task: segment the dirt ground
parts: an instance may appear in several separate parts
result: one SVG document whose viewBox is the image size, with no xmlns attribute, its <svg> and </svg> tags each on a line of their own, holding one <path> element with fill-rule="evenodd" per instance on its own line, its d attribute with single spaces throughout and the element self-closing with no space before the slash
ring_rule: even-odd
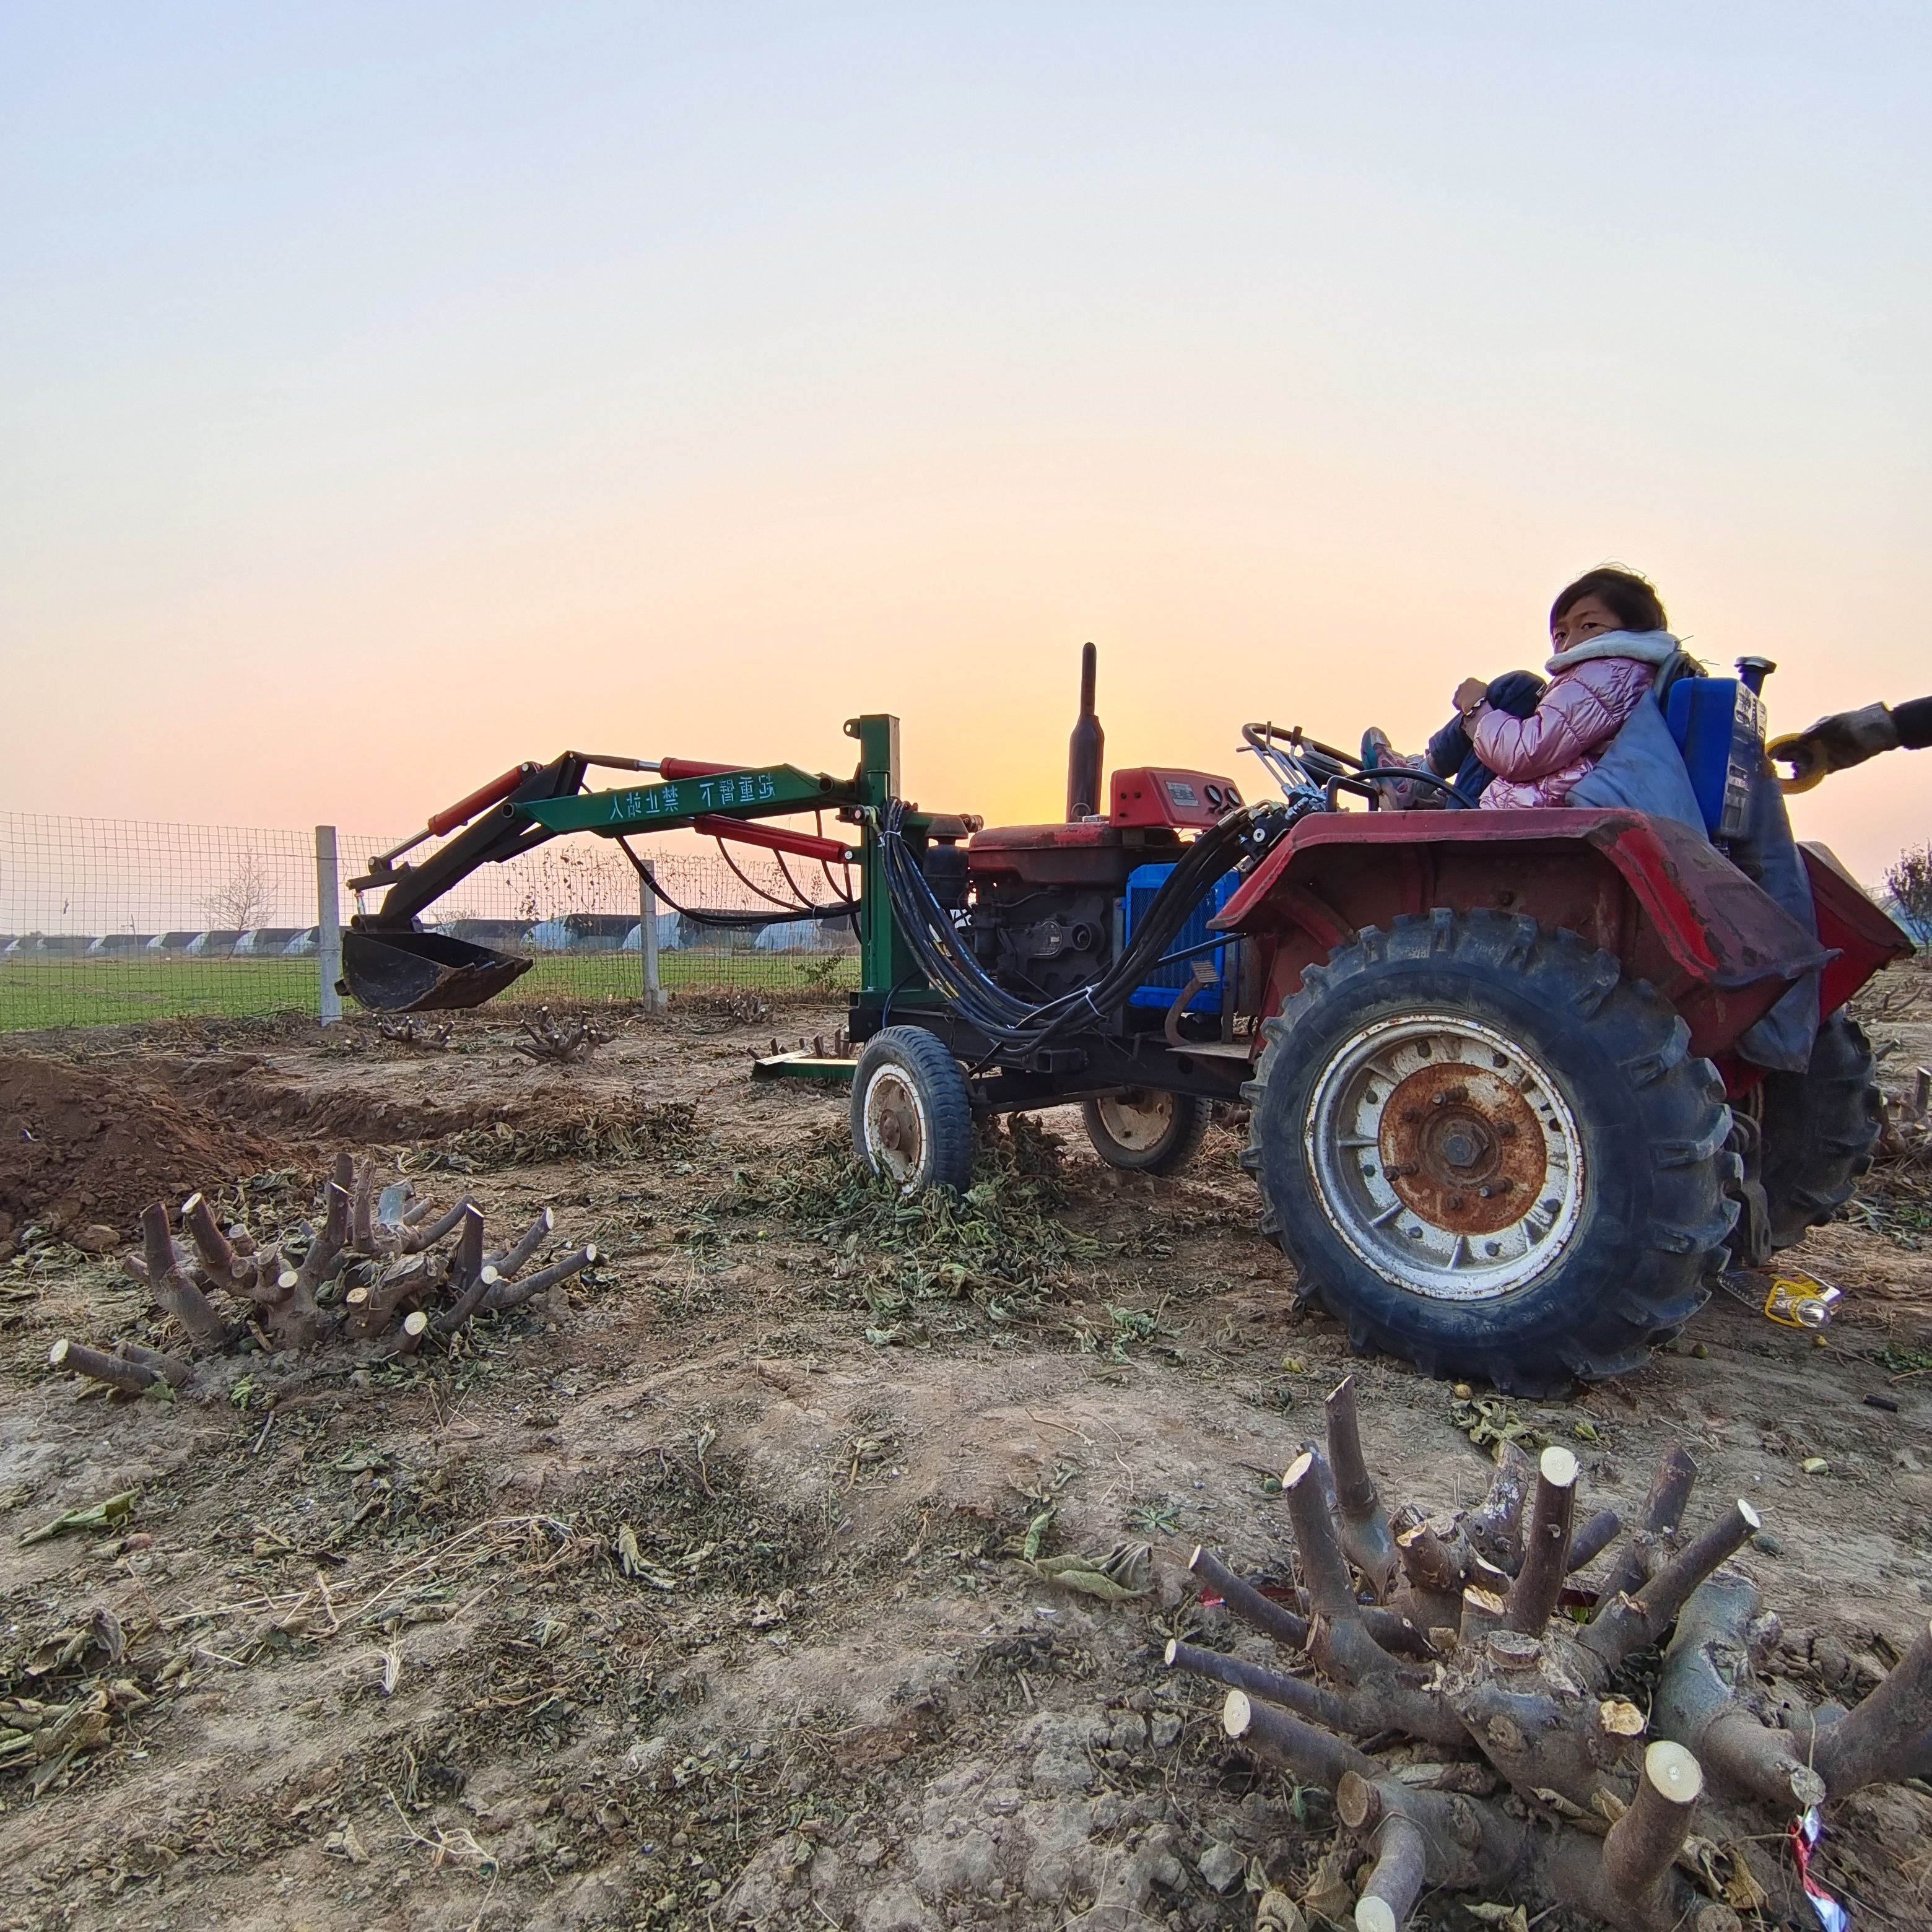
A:
<svg viewBox="0 0 1932 1932">
<path fill-rule="evenodd" d="M 353 1023 L 327 1036 L 239 1022 L 41 1042 L 4 1062 L 11 1180 L 0 1205 L 0 1694 L 58 1702 L 96 1679 L 108 1695 L 105 1744 L 69 1760 L 0 1757 L 0 1925 L 11 1928 L 814 1926 L 880 1932 L 956 1925 L 1248 1927 L 1263 1880 L 1298 1891 L 1334 1826 L 1325 1800 L 1252 1763 L 1222 1736 L 1214 1688 L 1162 1673 L 1160 1646 L 1178 1633 L 1262 1654 L 1186 1586 L 1186 1555 L 1203 1541 L 1249 1572 L 1287 1568 L 1279 1472 L 1321 1426 L 1321 1397 L 1352 1365 L 1384 1496 L 1444 1512 L 1481 1493 L 1486 1458 L 1451 1420 L 1452 1391 L 1391 1363 L 1352 1361 L 1334 1324 L 1295 1310 L 1292 1270 L 1262 1240 L 1229 1129 L 1179 1178 L 1121 1176 L 1088 1154 L 1072 1112 L 991 1149 L 983 1214 L 869 1215 L 842 1176 L 842 1093 L 748 1078 L 753 1049 L 835 1028 L 833 1009 L 692 1010 L 628 1022 L 581 1067 L 545 1068 L 517 1054 L 503 1019 L 466 1018 L 446 1052 L 410 1051 Z M 1784 1667 L 1813 1687 L 1855 1693 L 1890 1665 L 1932 1606 L 1932 1224 L 1922 1190 L 1880 1184 L 1794 1256 L 1846 1298 L 1825 1346 L 1720 1295 L 1640 1373 L 1568 1401 L 1514 1405 L 1529 1428 L 1580 1453 L 1588 1504 L 1634 1508 L 1665 1446 L 1688 1444 L 1702 1471 L 1693 1522 L 1742 1495 L 1767 1522 L 1742 1559 L 1785 1624 Z M 439 1202 L 470 1191 L 497 1224 L 554 1206 L 559 1239 L 602 1250 L 595 1270 L 442 1354 L 335 1372 L 267 1361 L 213 1402 L 114 1399 L 46 1370 L 50 1342 L 159 1334 L 99 1230 L 129 1237 L 137 1185 L 224 1186 L 230 1210 L 268 1225 L 302 1208 L 328 1152 L 375 1148 Z M 1863 1930 L 1932 1920 L 1932 1793 L 1911 1786 L 1851 1799 L 1834 1813 L 1820 1866 Z M 1153 1546 L 1149 1594 L 1110 1604 L 1042 1581 L 1017 1552 L 1048 1509 L 1040 1549 L 1104 1553 L 1125 1538 Z M 1869 1008 L 1894 1084 L 1932 1058 L 1932 979 L 1917 974 Z M 86 1121 L 103 1108 L 158 1143 L 181 1121 L 202 1139 L 100 1160 Z M 129 1514 L 102 1528 L 22 1542 L 62 1513 L 136 1492 Z M 1420 1916 L 1439 1929 L 1479 1922 L 1442 1899 Z"/>
</svg>

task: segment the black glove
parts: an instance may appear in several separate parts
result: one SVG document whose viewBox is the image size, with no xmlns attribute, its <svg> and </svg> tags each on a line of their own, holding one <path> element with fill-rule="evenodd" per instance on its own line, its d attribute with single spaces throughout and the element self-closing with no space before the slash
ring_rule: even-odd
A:
<svg viewBox="0 0 1932 1932">
<path fill-rule="evenodd" d="M 1898 748 L 1901 742 L 1898 723 L 1891 710 L 1882 703 L 1823 718 L 1803 732 L 1776 740 L 1766 748 L 1770 758 L 1793 767 L 1791 777 L 1780 777 L 1780 788 L 1788 794 L 1811 789 L 1828 773 L 1856 766 L 1883 752 Z"/>
</svg>

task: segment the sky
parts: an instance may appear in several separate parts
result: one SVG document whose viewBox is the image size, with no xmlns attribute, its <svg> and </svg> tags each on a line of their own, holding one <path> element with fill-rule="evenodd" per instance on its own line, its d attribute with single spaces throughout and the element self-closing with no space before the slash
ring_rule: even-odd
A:
<svg viewBox="0 0 1932 1932">
<path fill-rule="evenodd" d="M 257 825 L 406 828 L 514 761 L 575 748 L 850 768 L 846 717 L 897 712 L 912 796 L 1001 823 L 1058 814 L 1082 641 L 1097 643 L 1108 760 L 1233 770 L 1241 722 L 1272 718 L 1347 743 L 1372 722 L 1418 745 L 1462 677 L 1541 662 L 1550 596 L 1578 571 L 1615 559 L 1654 577 L 1681 634 L 1711 662 L 1766 655 L 1774 730 L 1844 706 L 1932 692 L 1923 572 L 1932 517 L 1932 9 L 1772 5 L 816 4 L 0 4 L 0 808 Z M 1932 831 L 1931 753 L 1894 754 L 1797 801 L 1796 824 L 1868 878 Z"/>
</svg>

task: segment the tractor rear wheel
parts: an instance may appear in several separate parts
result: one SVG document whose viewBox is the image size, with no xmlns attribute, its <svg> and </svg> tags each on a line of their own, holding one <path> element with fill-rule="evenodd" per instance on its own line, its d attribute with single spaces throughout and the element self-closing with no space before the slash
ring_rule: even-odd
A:
<svg viewBox="0 0 1932 1932">
<path fill-rule="evenodd" d="M 1132 1088 L 1083 1102 L 1083 1120 L 1089 1141 L 1103 1162 L 1119 1169 L 1161 1174 L 1174 1173 L 1187 1165 L 1198 1152 L 1211 1116 L 1212 1102 L 1202 1098 L 1155 1089 Z"/>
<path fill-rule="evenodd" d="M 1763 1084 L 1761 1121 L 1762 1178 L 1768 1208 L 1770 1245 L 1774 1250 L 1794 1246 L 1812 1226 L 1824 1225 L 1853 1193 L 1857 1178 L 1868 1170 L 1881 1130 L 1880 1094 L 1874 1078 L 1874 1060 L 1867 1036 L 1850 1016 L 1840 1011 L 1821 1023 L 1807 1072 L 1767 1074 Z"/>
<path fill-rule="evenodd" d="M 908 1199 L 932 1186 L 950 1186 L 963 1194 L 971 1185 L 974 1138 L 968 1089 L 962 1070 L 943 1042 L 932 1033 L 916 1027 L 890 1027 L 874 1034 L 866 1042 L 855 1066 L 850 1108 L 850 1126 L 855 1150 L 872 1172 L 892 1181 Z"/>
<path fill-rule="evenodd" d="M 1483 1376 L 1508 1393 L 1539 1394 L 1630 1370 L 1702 1303 L 1702 1279 L 1725 1243 L 1736 1210 L 1724 1191 L 1738 1163 L 1725 1149 L 1730 1121 L 1717 1069 L 1688 1052 L 1688 1028 L 1662 998 L 1571 933 L 1545 933 L 1529 918 L 1444 910 L 1368 929 L 1308 973 L 1280 1016 L 1264 1023 L 1245 1164 L 1258 1174 L 1268 1214 L 1310 1292 L 1347 1325 L 1353 1346 L 1405 1357 L 1432 1375 Z"/>
</svg>

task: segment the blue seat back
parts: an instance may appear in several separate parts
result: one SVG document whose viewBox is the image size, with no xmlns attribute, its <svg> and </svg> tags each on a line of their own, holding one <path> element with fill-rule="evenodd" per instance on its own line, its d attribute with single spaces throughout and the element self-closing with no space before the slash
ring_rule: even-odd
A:
<svg viewBox="0 0 1932 1932">
<path fill-rule="evenodd" d="M 1742 838 L 1749 828 L 1754 783 L 1764 760 L 1766 718 L 1762 699 L 1737 678 L 1686 676 L 1672 683 L 1666 698 L 1666 719 L 1681 753 L 1707 829 L 1712 838 L 1731 841 Z"/>
</svg>

